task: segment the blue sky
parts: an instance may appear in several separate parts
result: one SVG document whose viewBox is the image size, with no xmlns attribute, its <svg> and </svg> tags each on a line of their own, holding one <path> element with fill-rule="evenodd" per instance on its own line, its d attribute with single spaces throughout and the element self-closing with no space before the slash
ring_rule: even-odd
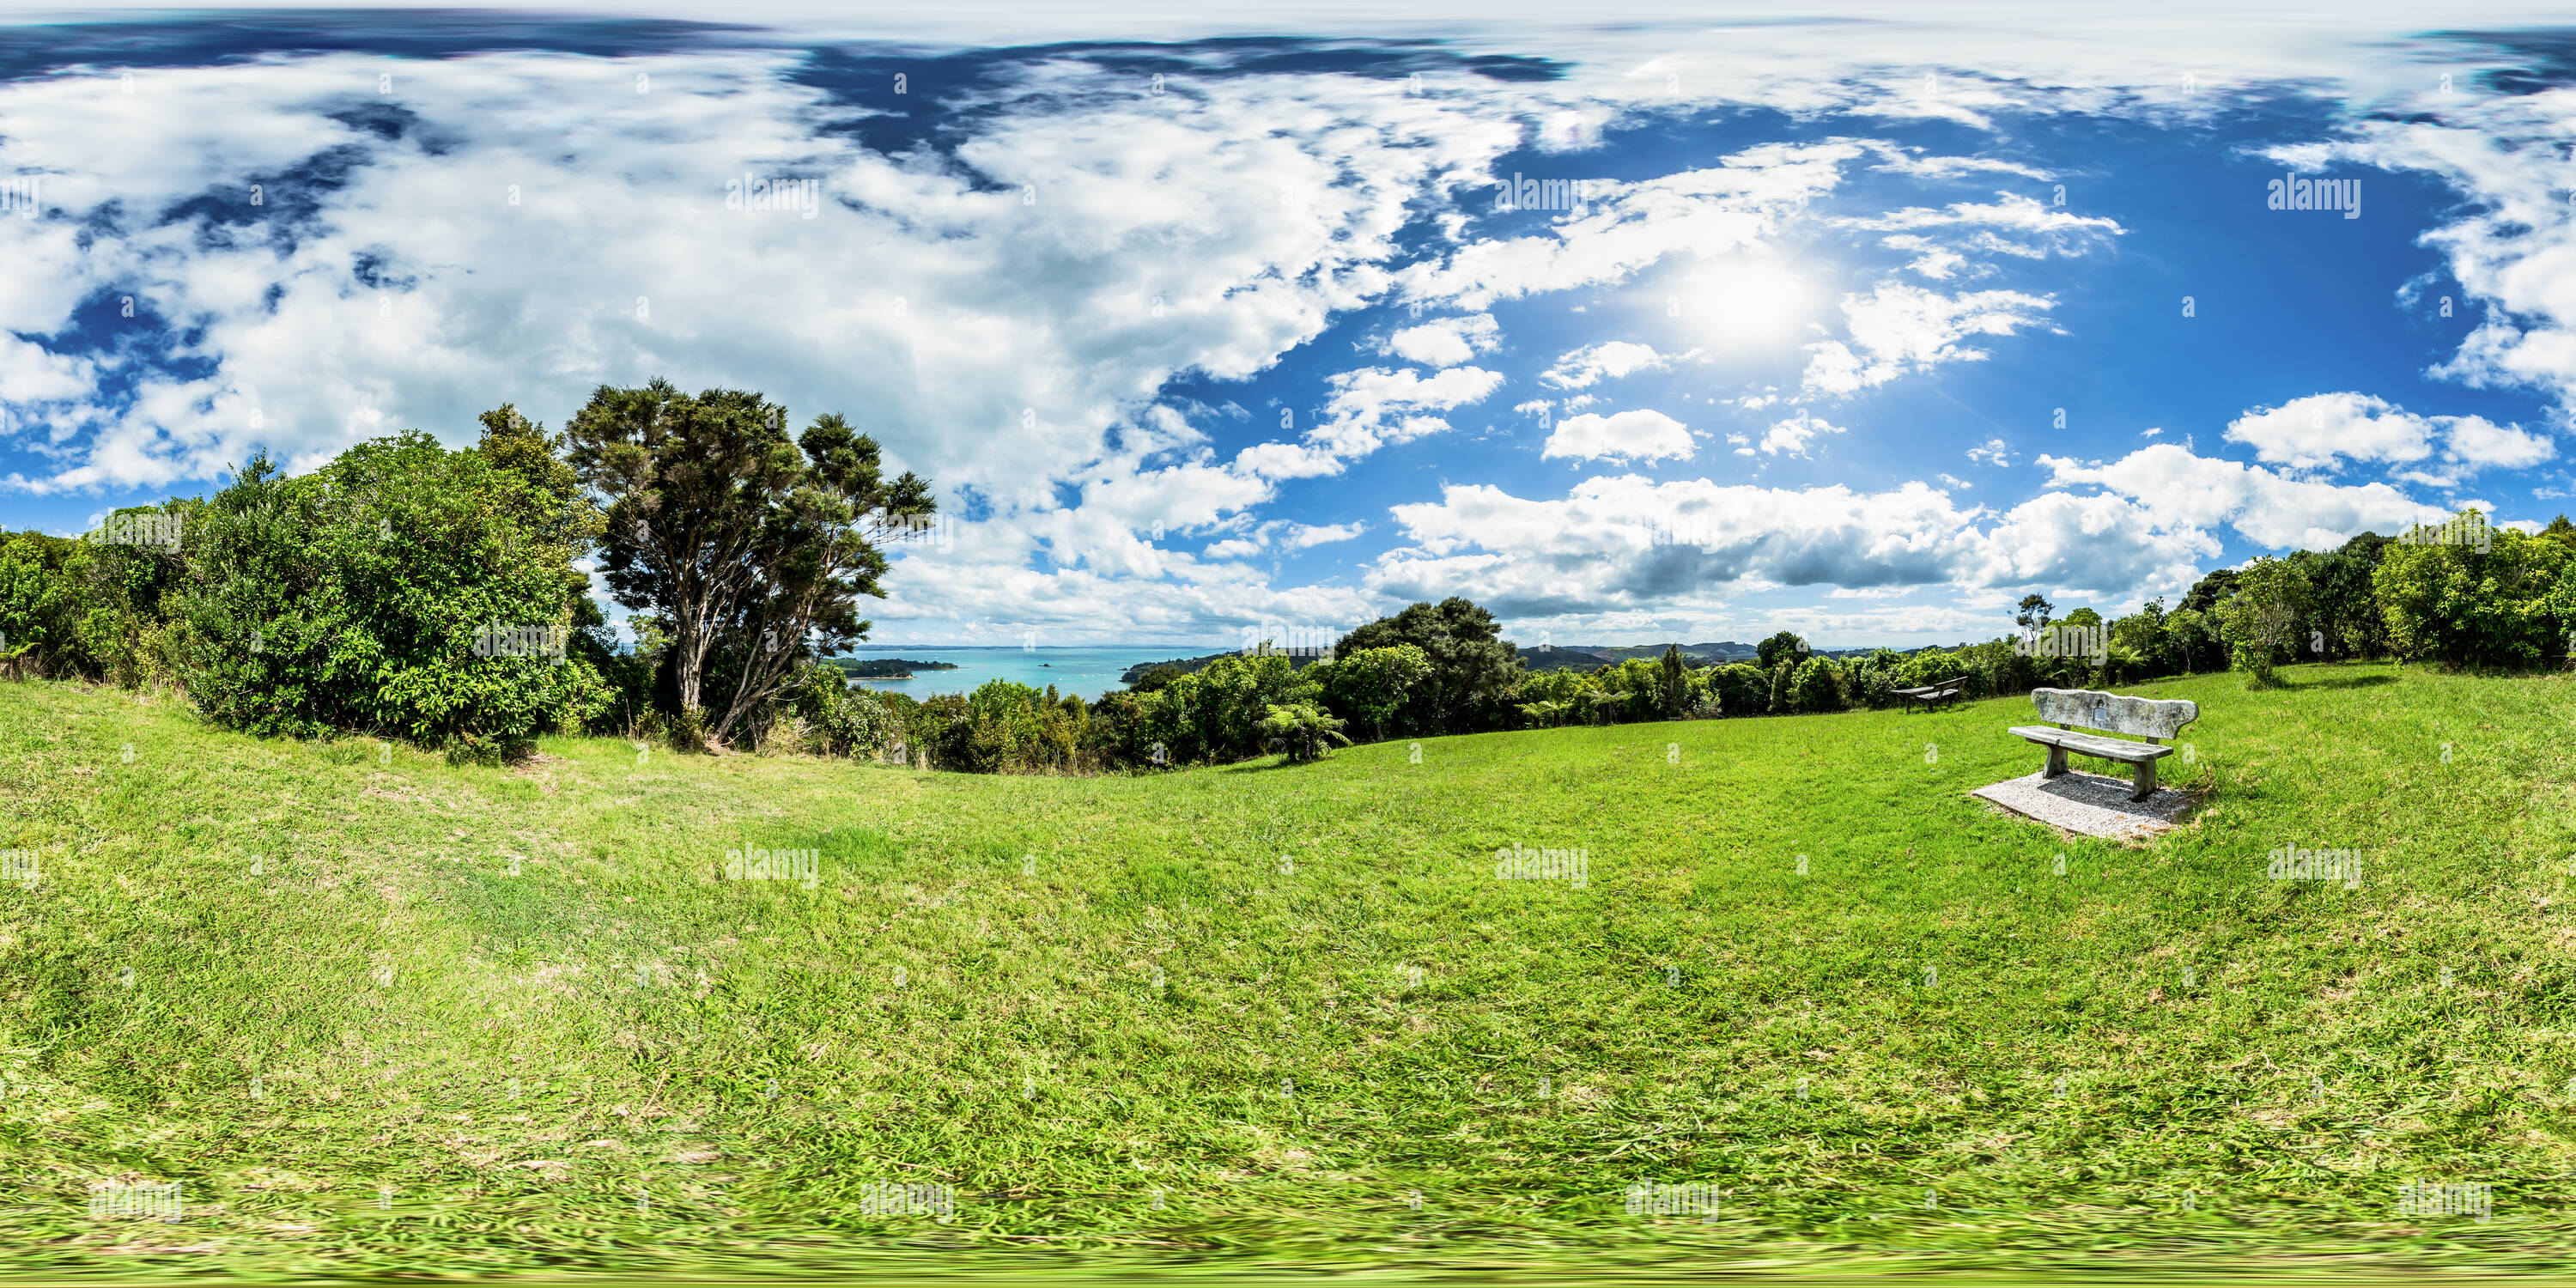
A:
<svg viewBox="0 0 2576 1288">
<path fill-rule="evenodd" d="M 2429 33 L 2392 10 L 2284 10 L 2240 28 L 2218 7 L 2113 31 L 2033 8 L 1873 9 L 1709 28 L 1638 13 L 1333 18 L 1268 7 L 1115 16 L 996 10 L 884 31 L 790 9 L 713 25 L 603 7 L 572 16 L 316 11 L 22 25 L 0 70 L 0 241 L 18 268 L 0 288 L 0 525 L 75 533 L 115 506 L 207 492 L 257 448 L 306 470 L 360 439 L 413 428 L 470 443 L 476 412 L 505 402 L 559 425 L 600 382 L 761 388 L 802 416 L 839 410 L 936 483 L 951 522 L 898 558 L 874 637 L 881 643 L 1236 643 L 1245 630 L 1324 638 L 1413 599 L 1462 594 L 1495 608 L 1528 643 L 1752 639 L 1786 627 L 1835 646 L 1991 637 L 2026 591 L 2117 612 L 2241 560 L 2476 506 L 2531 526 L 2567 507 L 2567 388 L 2576 378 L 2576 167 L 2551 143 L 2576 105 L 2558 38 L 2505 9 Z M 2348 184 L 2359 212 L 2268 209 L 2268 181 Z M 1583 180 L 1570 209 L 1497 209 L 1497 179 Z M 727 183 L 811 182 L 811 207 L 728 208 Z"/>
</svg>

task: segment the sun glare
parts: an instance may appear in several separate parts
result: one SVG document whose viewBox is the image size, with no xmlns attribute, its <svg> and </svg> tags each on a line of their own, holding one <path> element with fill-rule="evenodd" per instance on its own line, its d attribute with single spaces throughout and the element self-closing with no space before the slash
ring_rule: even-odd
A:
<svg viewBox="0 0 2576 1288">
<path fill-rule="evenodd" d="M 1815 296 L 1805 280 L 1776 259 L 1734 256 L 1701 264 L 1683 279 L 1681 312 L 1696 340 L 1728 348 L 1749 348 L 1773 345 L 1796 336 L 1813 315 Z"/>
</svg>

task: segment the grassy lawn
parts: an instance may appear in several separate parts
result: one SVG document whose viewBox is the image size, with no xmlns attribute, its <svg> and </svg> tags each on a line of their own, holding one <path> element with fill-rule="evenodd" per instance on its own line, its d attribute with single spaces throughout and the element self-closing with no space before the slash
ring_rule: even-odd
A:
<svg viewBox="0 0 2576 1288">
<path fill-rule="evenodd" d="M 1173 1263 L 1642 1268 L 2196 1264 L 2556 1268 L 2569 1252 L 2575 1121 L 2576 682 L 2320 665 L 2256 694 L 2225 674 L 2126 689 L 2203 704 L 2166 784 L 2209 795 L 2198 822 L 2142 848 L 2063 836 L 1962 794 L 2039 767 L 2022 698 L 1945 710 L 1561 729 L 1367 745 L 1300 768 L 1260 763 L 1142 778 L 977 777 L 802 759 L 686 758 L 603 740 L 551 740 L 533 767 L 483 770 L 376 743 L 267 743 L 205 728 L 176 701 L 41 684 L 0 685 L 0 849 L 38 849 L 42 878 L 0 894 L 0 1271 L 119 1273 L 703 1267 L 1037 1269 Z M 92 1218 L 93 1182 L 181 1181 L 183 1222 Z M 2398 1216 L 2399 1183 L 2491 1183 L 2493 1221 Z M 2361 885 L 2267 880 L 2267 852 L 2282 845 L 2362 850 Z M 817 882 L 723 880 L 728 850 L 814 851 Z M 1715 1214 L 1629 1215 L 1622 1192 L 1643 1181 L 1715 1186 Z M 1587 881 L 1496 879 L 1495 850 L 1583 850 Z M 951 1184 L 953 1218 L 873 1213 L 870 1185 Z"/>
</svg>

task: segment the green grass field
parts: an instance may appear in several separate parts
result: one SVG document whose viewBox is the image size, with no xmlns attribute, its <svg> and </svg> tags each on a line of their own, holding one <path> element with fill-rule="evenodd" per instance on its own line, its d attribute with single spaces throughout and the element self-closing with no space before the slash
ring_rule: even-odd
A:
<svg viewBox="0 0 2576 1288">
<path fill-rule="evenodd" d="M 1962 794 L 2039 767 L 2021 698 L 1943 710 L 1580 728 L 1364 745 L 1312 767 L 1258 763 L 1140 778 L 977 777 L 806 759 L 681 757 L 606 740 L 552 740 L 522 769 L 463 768 L 399 746 L 264 742 L 206 728 L 175 700 L 43 684 L 0 685 L 0 849 L 37 850 L 41 877 L 0 889 L 0 1273 L 117 1275 L 744 1269 L 1108 1273 L 1195 1265 L 1613 1270 L 2116 1267 L 2551 1270 L 2570 1253 L 2576 1129 L 2575 682 L 2335 665 L 2289 669 L 2273 692 L 2224 674 L 2134 688 L 2203 704 L 2166 784 L 2208 795 L 2198 821 L 2143 848 L 2066 837 Z M 2360 887 L 2266 880 L 2266 851 L 2284 845 L 2363 850 Z M 2399 1217 L 2399 1183 L 2491 1183 L 2494 1220 Z M 93 1218 L 94 1183 L 180 1181 L 183 1221 Z M 817 883 L 723 880 L 728 849 L 814 850 Z M 1716 1186 L 1714 1215 L 1629 1215 L 1624 1188 L 1645 1181 Z M 1583 850 L 1588 881 L 1496 879 L 1497 848 Z M 951 1184 L 954 1217 L 871 1215 L 868 1185 Z"/>
</svg>

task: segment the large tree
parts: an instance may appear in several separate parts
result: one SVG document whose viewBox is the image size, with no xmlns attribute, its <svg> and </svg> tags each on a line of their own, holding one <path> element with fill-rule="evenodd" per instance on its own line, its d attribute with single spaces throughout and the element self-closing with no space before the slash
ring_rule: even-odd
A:
<svg viewBox="0 0 2576 1288">
<path fill-rule="evenodd" d="M 935 512 L 928 483 L 911 473 L 884 479 L 878 444 L 834 414 L 822 415 L 791 441 L 785 408 L 749 391 L 708 390 L 691 397 L 660 378 L 641 388 L 600 387 L 568 427 L 572 467 L 606 509 L 603 570 L 620 604 L 663 617 L 684 728 L 703 728 L 709 744 L 720 746 L 744 717 L 784 689 L 808 653 L 831 654 L 863 639 L 872 624 L 857 618 L 859 596 L 882 596 L 879 580 L 889 567 L 878 542 Z M 722 660 L 723 693 L 706 693 L 712 660 Z M 725 704 L 711 723 L 704 718 L 709 695 Z"/>
<path fill-rule="evenodd" d="M 1810 650 L 1808 643 L 1794 632 L 1783 630 L 1757 644 L 1757 664 L 1766 672 L 1772 671 L 1782 659 L 1803 660 Z"/>
<path fill-rule="evenodd" d="M 1452 732 L 1499 724 L 1518 686 L 1522 668 L 1515 648 L 1500 638 L 1499 624 L 1490 612 L 1459 596 L 1438 603 L 1416 602 L 1394 616 L 1360 625 L 1334 645 L 1336 658 L 1366 650 L 1412 644 L 1428 658 L 1432 669 L 1428 680 L 1413 686 L 1399 709 L 1399 723 L 1412 732 Z"/>
</svg>

